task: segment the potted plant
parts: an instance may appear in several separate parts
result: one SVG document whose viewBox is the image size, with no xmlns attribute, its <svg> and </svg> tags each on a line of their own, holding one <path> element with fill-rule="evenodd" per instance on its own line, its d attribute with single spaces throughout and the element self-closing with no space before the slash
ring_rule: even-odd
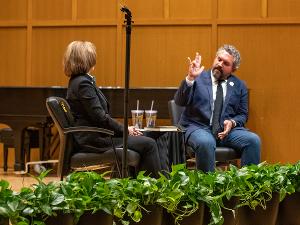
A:
<svg viewBox="0 0 300 225">
<path fill-rule="evenodd" d="M 234 216 L 235 208 L 237 201 L 237 197 L 233 196 L 235 195 L 237 186 L 233 179 L 232 174 L 227 171 L 217 170 L 214 172 L 210 172 L 204 175 L 202 181 L 200 181 L 205 188 L 206 193 L 203 197 L 206 205 L 205 209 L 204 220 L 203 224 L 225 224 L 231 224 L 235 218 Z M 226 221 L 224 220 L 224 216 L 228 220 Z"/>
<path fill-rule="evenodd" d="M 288 179 L 291 183 L 292 187 L 283 200 L 280 202 L 279 207 L 279 211 L 276 225 L 292 225 L 300 224 L 300 216 L 298 208 L 299 208 L 300 202 L 300 162 L 299 162 L 294 165 L 288 164 L 283 167 L 282 168 L 285 179 Z"/>
<path fill-rule="evenodd" d="M 19 225 L 28 224 L 45 224 L 49 225 L 56 224 L 65 224 L 63 225 L 73 224 L 72 219 L 68 218 L 66 214 L 62 212 L 63 207 L 65 204 L 65 197 L 61 192 L 60 186 L 60 182 L 51 182 L 46 184 L 43 180 L 45 176 L 47 176 L 50 170 L 41 173 L 39 176 L 35 177 L 37 184 L 33 184 L 31 188 L 22 188 L 20 192 L 16 195 L 19 201 L 19 205 L 15 212 L 19 212 L 18 216 L 15 221 L 12 221 L 13 224 L 16 223 Z"/>
<path fill-rule="evenodd" d="M 236 182 L 240 184 L 238 189 L 238 195 L 240 199 L 240 204 L 237 206 L 241 207 L 238 211 L 238 216 L 240 224 L 269 224 L 271 225 L 276 223 L 278 211 L 279 203 L 287 193 L 293 192 L 293 187 L 290 180 L 286 174 L 286 170 L 284 166 L 276 165 L 268 165 L 265 163 L 260 163 L 262 164 L 243 167 L 235 173 Z"/>
<path fill-rule="evenodd" d="M 203 203 L 201 200 L 201 196 L 197 196 L 196 188 L 196 186 L 201 183 L 197 183 L 197 174 L 194 170 L 193 172 L 186 169 L 185 165 L 181 164 L 172 166 L 172 171 L 169 175 L 169 178 L 166 178 L 163 174 L 159 179 L 161 186 L 160 195 L 156 202 L 161 205 L 168 213 L 165 217 L 165 223 L 170 224 L 187 224 L 202 225 L 203 215 Z"/>
<path fill-rule="evenodd" d="M 66 180 L 61 186 L 62 193 L 64 194 L 66 203 L 68 211 L 74 216 L 74 223 L 79 225 L 84 224 L 95 224 L 100 221 L 104 225 L 111 225 L 113 220 L 114 201 L 111 194 L 113 190 L 108 186 L 106 181 L 104 177 L 108 173 L 100 174 L 93 172 L 77 172 L 69 175 Z"/>
<path fill-rule="evenodd" d="M 130 178 L 124 178 L 122 179 L 112 179 L 107 181 L 107 183 L 109 187 L 112 191 L 112 197 L 114 201 L 114 210 L 113 208 L 114 221 L 118 224 L 123 224 L 125 225 L 130 223 L 130 221 L 138 222 L 141 220 L 142 216 L 142 208 L 141 201 L 136 197 L 131 184 L 132 183 Z"/>
<path fill-rule="evenodd" d="M 9 187 L 9 183 L 8 182 L 4 180 L 0 180 L 0 224 L 7 225 L 9 224 L 9 216 L 10 216 L 12 212 L 10 209 L 10 205 L 9 203 L 12 198 L 12 191 Z"/>
<path fill-rule="evenodd" d="M 43 179 L 50 171 L 42 172 L 36 179 L 37 183 L 28 188 L 24 186 L 19 193 L 10 190 L 8 181 L 0 180 L 0 224 L 8 225 L 8 217 L 13 225 L 46 225 L 59 224 L 63 225 L 88 224 L 93 225 L 101 221 L 101 224 L 112 225 L 114 219 L 117 224 L 163 225 L 178 224 L 185 225 L 189 224 L 198 225 L 222 225 L 243 225 L 254 224 L 283 225 L 300 224 L 300 216 L 296 210 L 300 202 L 300 162 L 294 165 L 269 165 L 265 163 L 237 168 L 233 165 L 226 171 L 218 171 L 207 173 L 189 170 L 182 164 L 173 166 L 168 176 L 161 174 L 160 178 L 156 179 L 146 176 L 144 172 L 140 172 L 136 179 L 129 178 L 105 180 L 106 174 L 98 174 L 94 172 L 75 172 L 66 177 L 66 181 L 45 183 Z M 168 220 L 162 220 L 162 208 L 168 212 Z M 204 203 L 208 212 L 204 216 Z"/>
<path fill-rule="evenodd" d="M 138 223 L 140 225 L 161 225 L 162 221 L 163 213 L 162 215 L 163 210 L 161 206 L 159 206 L 156 202 L 160 195 L 160 191 L 164 182 L 160 182 L 160 179 L 155 179 L 149 176 L 146 176 L 144 171 L 140 171 L 136 178 L 137 179 L 130 179 L 126 191 L 127 195 L 136 197 L 140 200 L 139 203 L 141 207 L 141 212 L 142 217 Z"/>
</svg>

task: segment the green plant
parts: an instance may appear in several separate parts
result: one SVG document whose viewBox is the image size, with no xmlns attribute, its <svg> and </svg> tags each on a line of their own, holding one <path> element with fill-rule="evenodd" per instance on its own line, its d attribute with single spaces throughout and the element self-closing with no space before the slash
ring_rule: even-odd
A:
<svg viewBox="0 0 300 225">
<path fill-rule="evenodd" d="M 156 202 L 160 194 L 160 190 L 162 187 L 162 183 L 158 180 L 149 176 L 146 176 L 144 171 L 140 171 L 136 179 L 131 179 L 130 182 L 129 189 L 135 196 L 141 200 L 140 203 L 145 206 L 146 205 L 152 205 L 156 204 Z"/>
<path fill-rule="evenodd" d="M 0 180 L 0 218 L 14 218 L 18 216 L 16 210 L 18 203 L 15 198 L 13 192 L 9 187 L 9 183 L 8 182 L 4 180 Z"/>
<path fill-rule="evenodd" d="M 61 184 L 61 193 L 64 195 L 66 204 L 62 210 L 73 214 L 75 218 L 75 222 L 77 222 L 82 214 L 87 211 L 92 211 L 92 213 L 102 210 L 111 215 L 114 207 L 111 191 L 112 191 L 108 186 L 104 177 L 105 177 L 106 173 L 102 174 L 99 174 L 95 172 L 75 172 L 66 177 L 66 181 Z"/>
<path fill-rule="evenodd" d="M 269 167 L 264 163 L 257 165 L 252 165 L 248 166 L 238 169 L 234 167 L 230 167 L 230 171 L 231 175 L 234 179 L 236 184 L 238 187 L 236 190 L 234 195 L 239 197 L 240 203 L 238 206 L 239 207 L 247 205 L 252 209 L 259 205 L 264 208 L 266 207 L 266 201 L 269 201 L 272 197 L 272 177 L 268 171 Z"/>
<path fill-rule="evenodd" d="M 281 194 L 281 201 L 285 196 L 285 194 L 291 194 L 295 192 L 300 192 L 300 161 L 293 165 L 291 164 L 282 165 L 278 165 L 278 173 L 280 173 L 280 182 L 282 186 L 286 187 L 285 189 L 286 191 Z"/>
<path fill-rule="evenodd" d="M 239 204 L 235 207 L 248 206 L 254 210 L 257 206 L 266 207 L 266 202 L 270 200 L 274 192 L 280 193 L 280 201 L 287 195 L 300 190 L 300 162 L 294 165 L 289 164 L 283 165 L 262 163 L 258 165 L 246 166 L 240 169 L 231 165 L 228 171 L 218 171 L 207 173 L 196 171 L 187 170 L 183 164 L 173 166 L 167 177 L 162 174 L 157 180 L 146 175 L 141 171 L 135 179 L 127 178 L 105 180 L 105 174 L 98 174 L 94 172 L 75 172 L 71 174 L 62 182 L 51 182 L 47 184 L 42 180 L 50 171 L 42 172 L 36 179 L 38 183 L 29 188 L 22 188 L 20 192 L 14 192 L 10 189 L 8 181 L 0 180 L 0 218 L 10 218 L 13 225 L 24 225 L 28 224 L 43 225 L 45 220 L 49 217 L 56 216 L 59 212 L 75 215 L 75 223 L 85 211 L 96 213 L 101 210 L 118 218 L 124 225 L 128 225 L 132 221 L 138 222 L 142 219 L 143 211 L 147 211 L 147 205 L 158 205 L 164 208 L 175 217 L 175 221 L 178 225 L 184 217 L 189 216 L 197 210 L 200 202 L 204 202 L 210 209 L 211 215 L 210 225 L 215 224 L 219 225 L 223 224 L 222 210 L 225 200 L 235 197 L 239 198 Z"/>
<path fill-rule="evenodd" d="M 112 179 L 107 181 L 107 185 L 108 185 L 111 191 L 112 199 L 112 201 L 114 205 L 113 215 L 118 218 L 119 218 L 123 225 L 128 225 L 130 222 L 129 218 L 136 222 L 140 221 L 142 217 L 142 209 L 144 209 L 141 203 L 141 199 L 138 198 L 135 192 L 135 183 L 132 179 L 128 178 L 125 178 L 121 179 Z"/>
<path fill-rule="evenodd" d="M 48 174 L 52 170 L 48 170 L 43 172 L 38 176 L 34 177 L 38 183 L 37 184 L 33 184 L 31 188 L 22 188 L 20 192 L 17 196 L 21 205 L 25 207 L 23 209 L 19 209 L 20 213 L 16 221 L 18 225 L 33 224 L 40 225 L 44 224 L 44 221 L 50 216 L 57 216 L 57 211 L 62 209 L 65 204 L 64 199 L 64 195 L 60 191 L 60 182 L 49 182 L 47 185 L 43 180 Z"/>
<path fill-rule="evenodd" d="M 233 179 L 229 173 L 219 170 L 221 171 L 210 172 L 206 174 L 202 173 L 198 171 L 194 171 L 193 174 L 194 180 L 195 180 L 191 186 L 194 190 L 192 192 L 198 201 L 202 201 L 206 203 L 210 210 L 211 215 L 211 219 L 210 224 L 222 224 L 224 220 L 222 214 L 221 208 L 225 208 L 223 202 L 225 198 L 230 199 L 234 194 L 236 189 L 236 185 Z"/>
<path fill-rule="evenodd" d="M 231 166 L 229 172 L 234 179 L 236 184 L 238 187 L 235 191 L 234 195 L 239 197 L 240 201 L 238 207 L 248 205 L 251 209 L 255 209 L 256 206 L 260 206 L 265 209 L 267 200 L 268 202 L 272 197 L 272 192 L 278 192 L 280 195 L 280 201 L 288 194 L 295 192 L 295 184 L 293 184 L 293 180 L 297 180 L 300 171 L 297 164 L 293 166 L 289 164 L 286 165 L 272 164 L 271 165 L 264 162 L 260 164 L 248 166 L 238 169 L 235 167 Z"/>
<path fill-rule="evenodd" d="M 186 169 L 185 164 L 172 165 L 172 170 L 169 175 L 169 178 L 161 174 L 161 176 L 158 181 L 160 188 L 160 194 L 158 200 L 157 198 L 157 203 L 166 209 L 170 213 L 175 217 L 175 222 L 177 223 L 185 217 L 190 215 L 195 212 L 198 208 L 199 200 L 193 191 L 193 188 L 195 184 L 193 177 L 193 173 Z"/>
</svg>

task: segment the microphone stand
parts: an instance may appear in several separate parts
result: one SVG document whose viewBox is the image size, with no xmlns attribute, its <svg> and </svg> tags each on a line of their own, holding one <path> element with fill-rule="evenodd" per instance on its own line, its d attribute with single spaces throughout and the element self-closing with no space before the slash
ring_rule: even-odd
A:
<svg viewBox="0 0 300 225">
<path fill-rule="evenodd" d="M 125 13 L 125 19 L 124 23 L 126 23 L 126 51 L 125 72 L 125 78 L 124 99 L 124 124 L 123 141 L 123 145 L 122 166 L 122 176 L 123 178 L 128 176 L 127 171 L 128 162 L 127 159 L 128 139 L 128 94 L 129 90 L 130 70 L 130 48 L 131 28 L 132 20 L 131 11 L 125 6 L 121 7 L 121 11 Z"/>
</svg>

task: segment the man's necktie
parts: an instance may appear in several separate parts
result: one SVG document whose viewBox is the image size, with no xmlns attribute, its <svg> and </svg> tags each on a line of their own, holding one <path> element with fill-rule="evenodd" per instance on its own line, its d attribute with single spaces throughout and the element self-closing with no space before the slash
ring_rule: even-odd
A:
<svg viewBox="0 0 300 225">
<path fill-rule="evenodd" d="M 217 91 L 216 94 L 216 98 L 214 102 L 214 107 L 212 121 L 212 132 L 215 137 L 217 137 L 217 135 L 219 132 L 221 127 L 220 124 L 220 116 L 222 111 L 223 103 L 223 89 L 221 83 L 224 81 L 218 81 Z"/>
</svg>

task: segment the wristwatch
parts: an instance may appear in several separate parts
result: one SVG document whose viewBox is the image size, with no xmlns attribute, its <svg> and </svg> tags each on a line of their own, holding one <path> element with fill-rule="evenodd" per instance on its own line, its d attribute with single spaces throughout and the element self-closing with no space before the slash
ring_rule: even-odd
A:
<svg viewBox="0 0 300 225">
<path fill-rule="evenodd" d="M 232 119 L 229 120 L 232 122 L 232 126 L 233 128 L 236 127 L 236 121 Z"/>
</svg>

